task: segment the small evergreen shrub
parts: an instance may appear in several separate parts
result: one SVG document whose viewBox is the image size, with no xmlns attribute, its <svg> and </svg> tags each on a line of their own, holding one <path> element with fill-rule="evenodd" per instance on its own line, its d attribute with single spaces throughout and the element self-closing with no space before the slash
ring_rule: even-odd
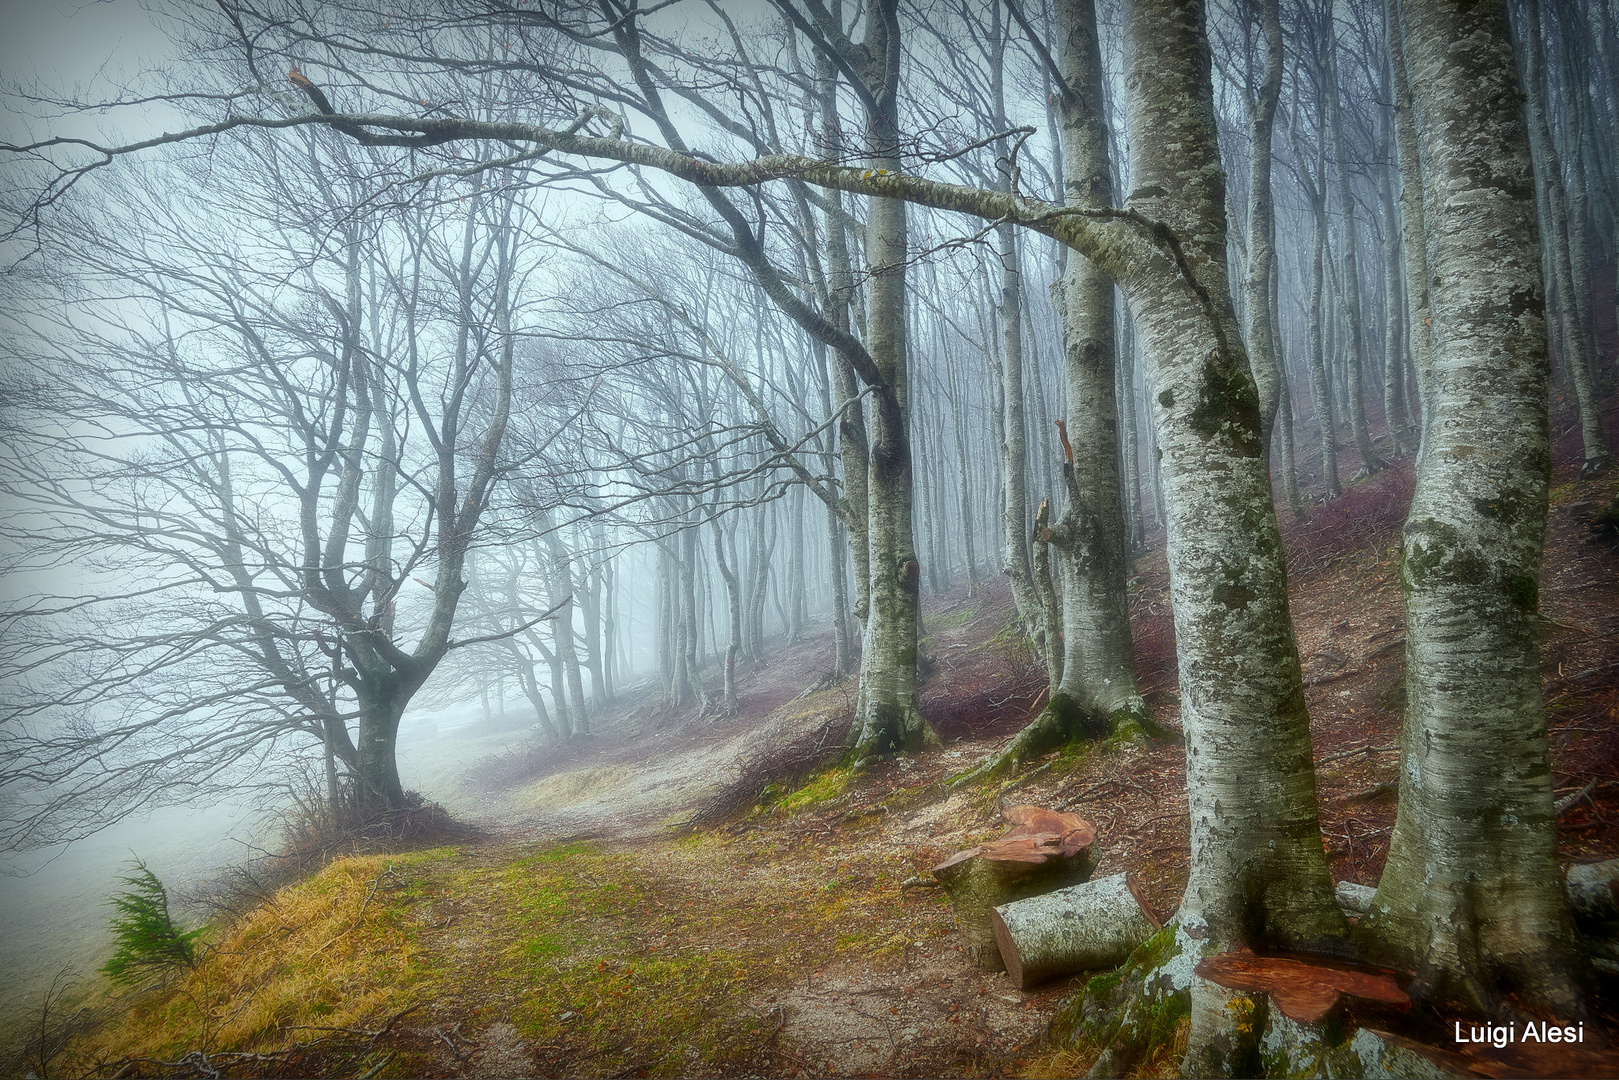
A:
<svg viewBox="0 0 1619 1080">
<path fill-rule="evenodd" d="M 117 982 L 132 985 L 153 974 L 178 966 L 195 967 L 195 941 L 202 932 L 201 928 L 188 930 L 175 923 L 170 914 L 166 887 L 141 859 L 135 858 L 131 873 L 118 879 L 129 889 L 110 898 L 108 903 L 116 913 L 109 923 L 115 938 L 114 954 L 100 970 Z"/>
</svg>

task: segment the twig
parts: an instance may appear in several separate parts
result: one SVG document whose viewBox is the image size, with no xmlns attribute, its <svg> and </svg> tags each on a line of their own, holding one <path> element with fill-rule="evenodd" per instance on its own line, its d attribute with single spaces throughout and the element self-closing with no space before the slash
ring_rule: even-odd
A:
<svg viewBox="0 0 1619 1080">
<path fill-rule="evenodd" d="M 367 1080 L 378 1075 L 393 1059 L 398 1054 L 395 1052 L 390 1052 L 385 1058 L 372 1068 L 359 1076 L 358 1080 Z"/>
<path fill-rule="evenodd" d="M 1557 801 L 1555 805 L 1554 818 L 1559 818 L 1590 794 L 1598 785 L 1598 781 L 1593 779 L 1577 791 Z"/>
<path fill-rule="evenodd" d="M 901 890 L 913 888 L 940 888 L 942 883 L 935 879 L 925 878 L 918 876 L 914 876 L 905 880 L 901 885 Z"/>
</svg>

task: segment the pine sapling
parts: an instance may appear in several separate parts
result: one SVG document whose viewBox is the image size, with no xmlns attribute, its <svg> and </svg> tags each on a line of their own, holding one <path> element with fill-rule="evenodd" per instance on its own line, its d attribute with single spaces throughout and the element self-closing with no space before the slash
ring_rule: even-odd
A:
<svg viewBox="0 0 1619 1080">
<path fill-rule="evenodd" d="M 195 941 L 202 932 L 202 928 L 188 930 L 174 922 L 170 914 L 166 887 L 141 859 L 133 859 L 133 872 L 119 879 L 129 889 L 110 898 L 108 903 L 116 913 L 109 923 L 116 941 L 113 955 L 100 970 L 118 982 L 131 985 L 154 973 L 180 966 L 195 967 Z"/>
</svg>

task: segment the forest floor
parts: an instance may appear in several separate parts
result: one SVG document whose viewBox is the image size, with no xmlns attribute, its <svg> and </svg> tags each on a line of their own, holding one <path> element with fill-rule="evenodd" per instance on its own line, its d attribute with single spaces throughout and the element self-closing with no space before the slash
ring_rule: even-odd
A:
<svg viewBox="0 0 1619 1080">
<path fill-rule="evenodd" d="M 1004 784 L 951 790 L 945 782 L 997 750 L 1043 705 L 1044 674 L 1012 632 L 1008 587 L 999 581 L 926 599 L 923 707 L 944 745 L 858 773 L 823 766 L 852 713 L 851 683 L 804 695 L 832 666 L 829 630 L 775 650 L 740 679 L 741 713 L 721 721 L 659 706 L 643 686 L 595 721 L 597 736 L 558 747 L 538 745 L 480 763 L 460 776 L 462 806 L 473 806 L 484 830 L 476 840 L 426 850 L 340 859 L 214 933 L 207 961 L 162 989 L 92 1003 L 50 1071 L 107 1075 L 488 1076 L 1071 1076 L 1087 1062 L 1041 1043 L 1052 1013 L 1083 981 L 1062 980 L 1025 993 L 968 962 L 941 892 L 917 883 L 946 855 L 1001 832 L 998 809 L 1009 800 L 1074 811 L 1098 826 L 1099 874 L 1131 870 L 1160 915 L 1174 911 L 1187 877 L 1189 850 L 1182 747 L 1108 743 L 1056 752 Z M 1375 884 L 1394 821 L 1404 651 L 1397 537 L 1413 486 L 1409 460 L 1284 524 L 1292 603 L 1311 711 L 1323 829 L 1335 878 Z M 1619 492 L 1619 476 L 1580 482 L 1561 433 L 1542 588 L 1544 682 L 1558 795 L 1586 792 L 1559 820 L 1559 855 L 1566 864 L 1619 857 L 1619 553 L 1588 543 L 1584 519 Z M 1180 726 L 1171 613 L 1162 544 L 1141 556 L 1130 585 L 1142 688 L 1157 719 L 1173 732 Z M 1619 988 L 1609 979 L 1594 1002 L 1597 1021 L 1619 1044 Z"/>
</svg>

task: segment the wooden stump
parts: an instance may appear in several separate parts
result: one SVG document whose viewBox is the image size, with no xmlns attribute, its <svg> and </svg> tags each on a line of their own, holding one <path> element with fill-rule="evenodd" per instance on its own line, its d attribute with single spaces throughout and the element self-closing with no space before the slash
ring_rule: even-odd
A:
<svg viewBox="0 0 1619 1080">
<path fill-rule="evenodd" d="M 1077 816 L 1023 804 L 1003 810 L 1003 816 L 1012 827 L 1004 838 L 956 853 L 930 871 L 949 893 L 968 954 L 984 970 L 995 971 L 1003 967 L 990 915 L 994 907 L 1086 881 L 1094 865 L 1095 828 Z"/>
<path fill-rule="evenodd" d="M 1126 874 L 1121 873 L 995 907 L 989 915 L 1001 957 L 1014 985 L 1022 990 L 1046 980 L 1080 971 L 1112 968 L 1125 961 L 1134 950 L 1161 928 L 1161 923 L 1140 896 Z"/>
</svg>

